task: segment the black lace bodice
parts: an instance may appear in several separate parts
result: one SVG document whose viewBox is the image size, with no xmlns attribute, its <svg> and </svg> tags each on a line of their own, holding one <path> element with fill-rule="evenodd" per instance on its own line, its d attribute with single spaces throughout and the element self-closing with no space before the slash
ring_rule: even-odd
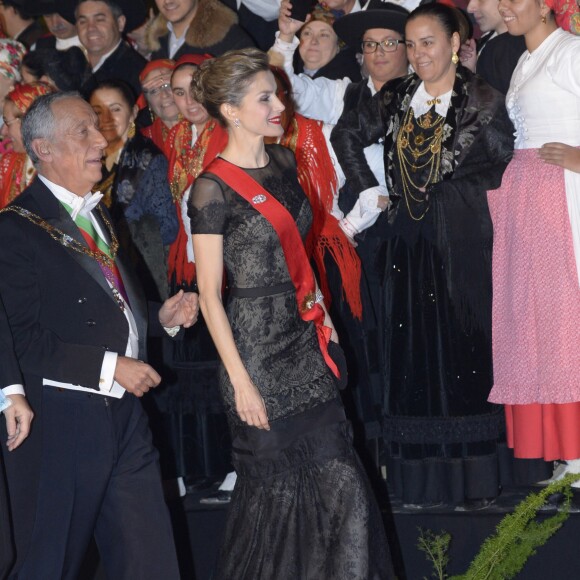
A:
<svg viewBox="0 0 580 580">
<path fill-rule="evenodd" d="M 210 173 L 204 173 L 196 180 L 189 201 L 192 234 L 220 234 L 224 236 L 224 260 L 229 285 L 233 287 L 259 287 L 276 285 L 290 280 L 283 252 L 277 236 L 270 223 L 248 202 L 229 187 L 218 177 Z M 312 213 L 307 199 L 297 180 L 295 160 L 291 151 L 281 146 L 273 145 L 267 147 L 269 162 L 264 168 L 245 170 L 248 174 L 273 195 L 290 213 L 297 223 L 300 233 L 304 239 L 311 225 Z"/>
</svg>

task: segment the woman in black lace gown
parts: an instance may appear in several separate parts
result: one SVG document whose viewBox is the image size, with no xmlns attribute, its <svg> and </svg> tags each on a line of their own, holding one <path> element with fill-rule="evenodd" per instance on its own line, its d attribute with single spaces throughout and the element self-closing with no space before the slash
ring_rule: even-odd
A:
<svg viewBox="0 0 580 580">
<path fill-rule="evenodd" d="M 234 463 L 238 477 L 231 504 L 216 579 L 342 580 L 392 578 L 392 572 L 387 544 L 379 512 L 358 459 L 352 447 L 350 433 L 332 375 L 321 352 L 314 323 L 304 321 L 298 309 L 296 294 L 280 239 L 270 221 L 212 170 L 211 165 L 195 182 L 189 203 L 201 307 L 222 361 L 220 386 L 232 431 Z M 255 179 L 286 209 L 304 239 L 311 223 L 311 209 L 298 181 L 293 153 L 278 145 L 264 146 L 263 137 L 281 135 L 280 114 L 284 108 L 276 96 L 276 85 L 265 54 L 248 48 L 204 63 L 192 80 L 194 98 L 229 130 L 229 142 L 221 157 Z M 222 304 L 222 279 L 225 266 L 230 296 L 225 310 Z M 333 328 L 327 314 L 325 324 Z"/>
</svg>

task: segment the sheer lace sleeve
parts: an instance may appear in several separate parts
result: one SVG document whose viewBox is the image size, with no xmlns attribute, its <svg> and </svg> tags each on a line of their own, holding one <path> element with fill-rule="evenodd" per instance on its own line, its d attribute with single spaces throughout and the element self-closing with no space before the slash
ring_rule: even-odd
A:
<svg viewBox="0 0 580 580">
<path fill-rule="evenodd" d="M 200 177 L 194 182 L 188 204 L 188 212 L 191 222 L 191 230 L 192 234 L 223 234 L 228 215 L 228 206 L 221 185 L 207 174 Z"/>
</svg>

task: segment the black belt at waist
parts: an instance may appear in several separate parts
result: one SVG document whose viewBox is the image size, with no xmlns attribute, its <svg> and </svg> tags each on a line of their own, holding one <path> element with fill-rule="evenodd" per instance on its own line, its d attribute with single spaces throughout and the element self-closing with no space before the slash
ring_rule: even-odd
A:
<svg viewBox="0 0 580 580">
<path fill-rule="evenodd" d="M 294 285 L 291 281 L 271 286 L 244 288 L 234 287 L 230 288 L 229 293 L 230 297 L 247 298 L 253 298 L 269 296 L 286 292 L 295 289 Z"/>
</svg>

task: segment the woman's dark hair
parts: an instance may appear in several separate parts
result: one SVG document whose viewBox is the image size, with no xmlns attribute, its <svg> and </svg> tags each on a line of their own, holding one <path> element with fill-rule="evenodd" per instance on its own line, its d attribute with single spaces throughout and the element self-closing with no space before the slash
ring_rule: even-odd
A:
<svg viewBox="0 0 580 580">
<path fill-rule="evenodd" d="M 97 91 L 101 89 L 109 89 L 118 91 L 127 105 L 131 109 L 135 106 L 136 102 L 132 88 L 126 82 L 116 79 L 100 81 L 89 94 L 87 100 L 90 101 L 90 99 L 95 93 Z"/>
<path fill-rule="evenodd" d="M 421 5 L 411 12 L 407 20 L 407 24 L 416 18 L 422 16 L 427 16 L 436 18 L 445 31 L 449 39 L 456 33 L 460 34 L 460 26 L 456 9 L 441 3 L 435 2 Z"/>
<path fill-rule="evenodd" d="M 23 59 L 22 64 L 35 76 L 36 80 L 40 80 L 42 76 L 47 75 L 59 91 L 75 91 L 79 90 L 81 85 L 82 75 L 86 67 L 86 59 L 79 47 L 72 47 L 67 50 L 62 51 L 54 49 L 38 49 L 27 53 Z"/>
<path fill-rule="evenodd" d="M 41 79 L 41 77 L 47 74 L 46 69 L 46 64 L 47 56 L 44 50 L 36 50 L 26 53 L 24 56 L 21 63 L 21 68 L 26 67 L 30 73 L 37 81 Z"/>
<path fill-rule="evenodd" d="M 221 113 L 220 108 L 222 104 L 230 104 L 234 106 L 239 106 L 256 74 L 270 71 L 268 57 L 264 52 L 254 48 L 247 48 L 227 52 L 222 56 L 203 62 L 193 76 L 191 87 L 192 97 L 205 108 L 210 116 L 214 118 L 223 126 L 227 126 L 226 120 Z"/>
</svg>

